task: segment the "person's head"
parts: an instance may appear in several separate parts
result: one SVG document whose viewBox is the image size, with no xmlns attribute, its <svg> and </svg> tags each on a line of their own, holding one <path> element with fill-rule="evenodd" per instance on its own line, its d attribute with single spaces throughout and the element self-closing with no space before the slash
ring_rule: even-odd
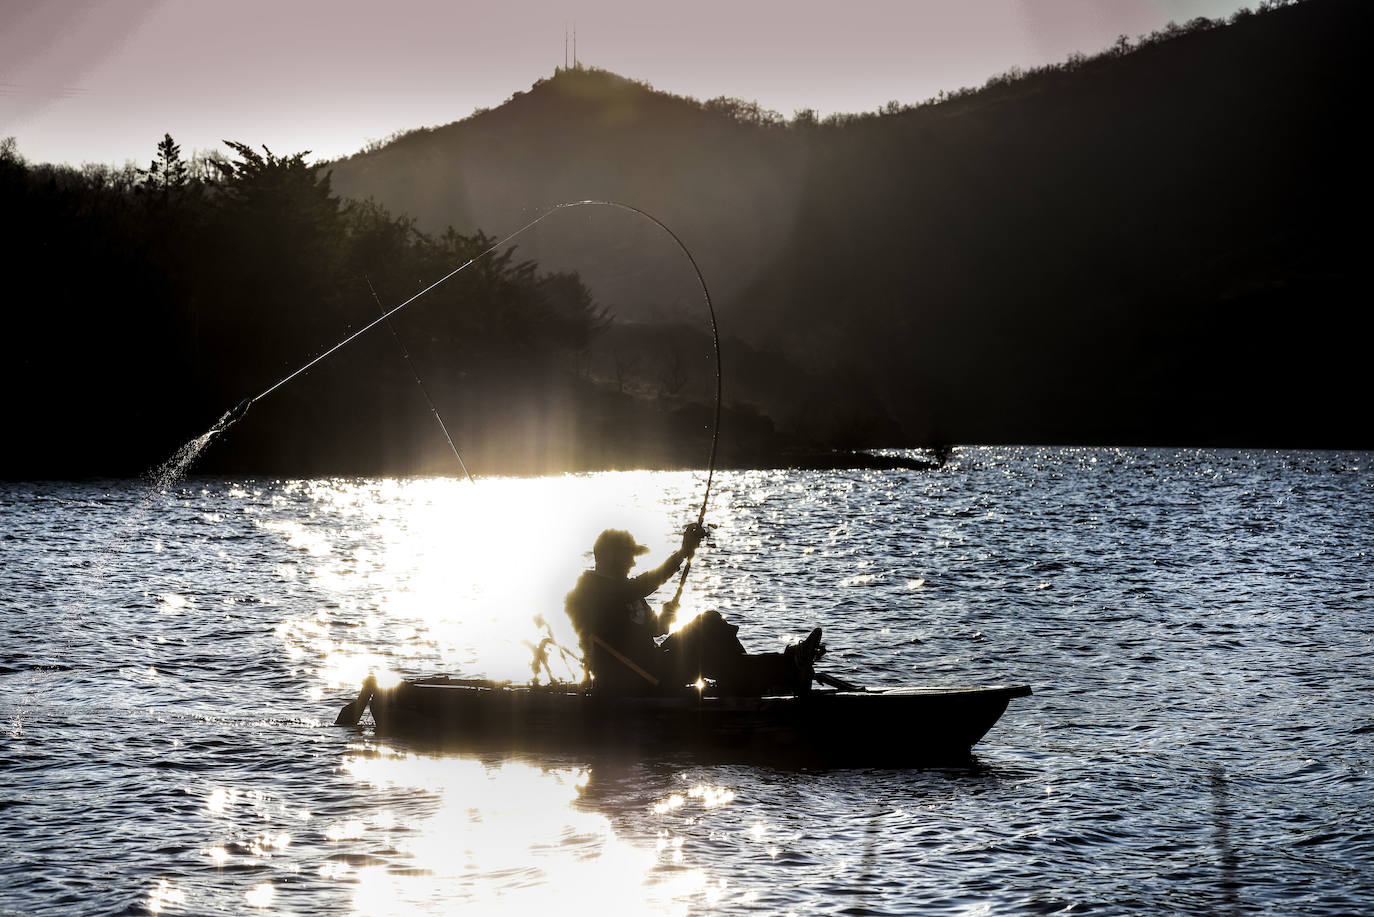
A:
<svg viewBox="0 0 1374 917">
<path fill-rule="evenodd" d="M 648 547 L 637 543 L 635 539 L 628 531 L 613 529 L 609 529 L 602 532 L 595 541 L 593 548 L 596 569 L 600 572 L 613 575 L 625 575 L 634 564 L 636 557 L 648 552 Z"/>
</svg>

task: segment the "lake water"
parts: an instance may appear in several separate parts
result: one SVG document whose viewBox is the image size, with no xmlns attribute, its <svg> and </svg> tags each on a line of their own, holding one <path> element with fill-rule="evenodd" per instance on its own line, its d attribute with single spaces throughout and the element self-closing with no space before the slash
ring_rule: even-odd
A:
<svg viewBox="0 0 1374 917">
<path fill-rule="evenodd" d="M 686 609 L 721 608 L 753 650 L 773 650 L 823 624 L 830 652 L 822 667 L 866 685 L 1030 683 L 1036 695 L 1014 701 L 966 769 L 810 771 L 661 759 L 630 763 L 592 759 L 439 755 L 329 724 L 366 673 L 527 678 L 536 613 L 568 636 L 560 606 L 601 527 L 628 527 L 662 557 L 697 510 L 704 474 L 627 472 L 535 479 L 302 480 L 192 478 L 162 493 L 131 482 L 0 484 L 0 914 L 912 914 L 1348 914 L 1374 911 L 1374 454 L 1355 453 L 970 447 L 936 472 L 749 472 L 720 474 L 707 519 L 718 525 L 689 582 Z"/>
</svg>

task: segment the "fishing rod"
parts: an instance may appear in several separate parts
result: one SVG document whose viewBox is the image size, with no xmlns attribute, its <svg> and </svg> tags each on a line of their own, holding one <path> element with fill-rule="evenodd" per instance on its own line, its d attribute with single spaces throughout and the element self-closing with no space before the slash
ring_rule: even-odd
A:
<svg viewBox="0 0 1374 917">
<path fill-rule="evenodd" d="M 455 445 L 439 412 L 420 379 L 406 350 L 390 321 L 392 317 L 469 267 L 505 246 L 555 213 L 583 206 L 606 206 L 633 213 L 649 220 L 665 232 L 681 249 L 695 272 L 710 322 L 715 363 L 715 397 L 713 427 L 707 477 L 702 500 L 695 525 L 703 529 L 712 489 L 717 459 L 723 400 L 723 379 L 720 341 L 717 318 L 707 285 L 697 261 L 680 237 L 658 218 L 643 209 L 618 201 L 586 199 L 558 204 L 528 222 L 392 308 L 386 309 L 378 302 L 381 313 L 378 317 L 303 364 L 253 397 L 244 400 L 218 420 L 206 437 L 220 434 L 243 417 L 252 405 L 273 393 L 381 324 L 388 324 L 409 365 L 465 474 L 473 480 Z M 670 604 L 676 611 L 692 561 L 689 555 L 682 571 L 675 597 Z"/>
<path fill-rule="evenodd" d="M 443 418 L 414 365 L 408 350 L 399 335 L 393 323 L 388 318 L 386 323 L 406 362 L 432 413 L 439 425 L 457 461 L 470 482 L 475 484 L 476 482 L 461 456 Z M 364 277 L 374 299 L 384 316 L 386 312 L 369 277 Z"/>
</svg>

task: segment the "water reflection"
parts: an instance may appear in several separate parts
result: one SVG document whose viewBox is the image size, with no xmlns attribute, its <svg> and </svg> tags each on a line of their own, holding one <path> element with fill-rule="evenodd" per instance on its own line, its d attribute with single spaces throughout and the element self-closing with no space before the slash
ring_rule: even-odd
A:
<svg viewBox="0 0 1374 917">
<path fill-rule="evenodd" d="M 320 877 L 354 885 L 353 910 L 368 915 L 412 914 L 440 901 L 465 913 L 541 909 L 560 914 L 646 913 L 683 914 L 724 907 L 769 908 L 755 884 L 737 878 L 787 865 L 832 868 L 831 882 L 860 899 L 884 883 L 875 866 L 892 841 L 886 834 L 912 817 L 908 806 L 873 802 L 857 821 L 851 843 L 855 857 L 838 857 L 816 850 L 815 810 L 845 811 L 853 794 L 868 795 L 873 774 L 862 773 L 800 774 L 743 767 L 700 767 L 686 762 L 558 761 L 445 756 L 366 740 L 351 747 L 343 768 L 364 793 L 386 800 L 328 828 L 325 835 L 337 849 L 319 871 Z M 963 782 L 984 783 L 995 775 L 978 768 L 879 776 L 894 796 L 935 807 Z M 751 798 L 740 800 L 736 779 L 751 786 Z M 834 836 L 822 842 L 833 849 Z"/>
<path fill-rule="evenodd" d="M 153 914 L 158 914 L 165 911 L 178 912 L 187 899 L 185 893 L 164 879 L 159 879 L 148 895 L 145 904 L 148 911 Z"/>
<path fill-rule="evenodd" d="M 310 615 L 290 614 L 274 630 L 286 660 L 320 699 L 351 691 L 371 672 L 385 685 L 405 676 L 442 672 L 515 680 L 529 679 L 529 640 L 539 638 L 536 615 L 549 622 L 561 644 L 577 645 L 561 599 L 587 565 L 594 536 L 605 528 L 629 528 L 660 557 L 672 551 L 700 496 L 700 476 L 692 473 L 631 473 L 469 483 L 442 479 L 398 481 L 319 481 L 285 485 L 287 500 L 243 493 L 258 527 L 297 555 L 299 561 L 279 576 L 321 597 Z M 771 861 L 785 840 L 774 824 L 718 817 L 735 802 L 735 788 L 716 779 L 683 780 L 681 769 L 449 757 L 366 741 L 348 748 L 342 771 L 358 785 L 361 802 L 321 829 L 330 853 L 314 871 L 320 879 L 352 887 L 352 909 L 360 915 L 412 914 L 442 907 L 470 912 L 645 913 L 682 914 L 757 894 L 709 875 L 714 847 L 740 844 Z M 767 549 L 750 514 L 736 516 L 727 497 L 712 510 L 721 538 L 732 540 L 735 570 L 706 563 L 684 594 L 684 621 L 706 601 L 719 608 L 753 597 L 737 558 Z M 766 477 L 741 475 L 735 485 L 750 507 L 774 499 Z M 767 650 L 807 626 L 801 622 L 754 635 L 754 646 Z M 255 906 L 271 906 L 270 886 L 253 890 Z M 779 597 L 773 613 L 784 615 L 787 603 Z"/>
<path fill-rule="evenodd" d="M 759 652 L 823 622 L 835 672 L 865 685 L 1017 680 L 1036 685 L 1036 701 L 1007 715 L 981 747 L 988 772 L 795 772 L 693 763 L 438 758 L 325 726 L 367 669 L 526 678 L 533 609 L 561 627 L 556 613 L 599 526 L 627 527 L 661 552 L 696 509 L 701 480 L 689 474 L 606 476 L 471 484 L 442 481 L 203 482 L 144 507 L 134 484 L 1 485 L 7 605 L 0 609 L 0 772 L 14 776 L 0 805 L 0 911 L 58 917 L 73 913 L 434 914 L 517 908 L 645 912 L 1014 913 L 1369 913 L 1374 899 L 1368 678 L 1371 638 L 1374 479 L 1368 455 L 1023 449 L 966 450 L 936 474 L 724 474 L 709 517 L 722 528 L 689 582 L 689 601 L 726 611 Z"/>
<path fill-rule="evenodd" d="M 498 912 L 579 914 L 636 913 L 687 913 L 687 902 L 712 887 L 701 870 L 684 862 L 680 839 L 649 845 L 625 839 L 613 828 L 610 816 L 585 803 L 594 771 L 584 764 L 549 765 L 520 760 L 489 760 L 431 755 L 378 744 L 357 745 L 343 763 L 345 771 L 367 789 L 408 795 L 412 816 L 403 822 L 386 809 L 334 829 L 331 840 L 362 841 L 368 854 L 339 853 L 325 869 L 331 877 L 355 882 L 354 910 L 363 915 L 413 914 L 427 902 L 444 901 L 466 913 Z M 720 792 L 711 793 L 712 804 L 720 804 Z"/>
<path fill-rule="evenodd" d="M 1209 784 L 1212 796 L 1215 831 L 1215 842 L 1221 875 L 1218 884 L 1221 894 L 1224 912 L 1228 914 L 1240 914 L 1239 890 L 1242 886 L 1239 877 L 1239 858 L 1234 848 L 1231 837 L 1233 817 L 1230 799 L 1229 781 L 1223 766 L 1213 763 L 1209 769 Z"/>
<path fill-rule="evenodd" d="M 688 517 L 697 492 L 693 473 L 647 473 L 482 481 L 478 486 L 447 479 L 300 482 L 285 489 L 308 499 L 304 503 L 271 501 L 256 523 L 302 556 L 298 568 L 280 573 L 284 583 L 304 575 L 307 587 L 328 600 L 309 617 L 291 617 L 278 624 L 277 634 L 289 659 L 314 673 L 322 690 L 355 688 L 370 671 L 383 682 L 431 671 L 461 672 L 511 680 L 528 678 L 530 655 L 526 642 L 540 636 L 533 619 L 543 615 L 565 646 L 577 643 L 562 610 L 562 598 L 585 566 L 594 535 L 605 527 L 630 528 L 662 555 L 672 551 L 674 533 Z M 555 674 L 577 680 L 582 673 L 562 665 Z"/>
<path fill-rule="evenodd" d="M 358 786 L 359 802 L 325 825 L 322 838 L 332 851 L 315 871 L 321 879 L 351 887 L 354 912 L 373 915 L 421 913 L 441 902 L 465 912 L 543 909 L 563 913 L 683 913 L 728 906 L 786 912 L 796 904 L 793 889 L 771 897 L 740 876 L 767 875 L 781 864 L 825 867 L 816 845 L 810 778 L 788 773 L 761 790 L 757 772 L 666 762 L 500 760 L 453 757 L 369 740 L 348 747 L 342 770 Z M 321 698 L 351 693 L 370 671 L 384 683 L 431 672 L 516 680 L 529 679 L 529 640 L 538 638 L 535 615 L 549 621 L 561 643 L 576 645 L 561 600 L 585 566 L 595 534 L 607 527 L 628 528 L 659 557 L 675 548 L 681 524 L 694 516 L 700 481 L 690 473 L 632 473 L 469 483 L 446 480 L 308 482 L 290 486 L 297 500 L 273 504 L 258 520 L 259 527 L 300 556 L 292 575 L 322 599 L 312 614 L 288 616 L 275 630 L 286 659 Z M 837 527 L 833 505 L 811 500 L 795 481 L 772 472 L 729 476 L 711 513 L 725 551 L 712 559 L 707 548 L 684 597 L 684 620 L 705 606 L 727 610 L 748 624 L 740 636 L 754 650 L 769 650 L 809 629 L 807 588 L 856 596 L 923 589 L 926 570 L 855 554 L 849 520 Z M 862 821 L 851 842 L 857 858 L 836 863 L 835 886 L 862 900 L 875 877 L 872 863 L 886 848 L 877 831 L 909 817 L 902 808 L 882 806 Z M 858 489 L 856 481 L 831 481 L 838 498 Z M 841 797 L 868 785 L 839 777 Z M 752 789 L 741 801 L 736 774 Z M 755 574 L 766 563 L 770 582 Z"/>
</svg>

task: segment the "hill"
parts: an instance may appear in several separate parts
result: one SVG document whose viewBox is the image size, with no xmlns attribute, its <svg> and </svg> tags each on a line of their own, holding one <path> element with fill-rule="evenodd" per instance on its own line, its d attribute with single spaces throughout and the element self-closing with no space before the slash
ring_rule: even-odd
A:
<svg viewBox="0 0 1374 917">
<path fill-rule="evenodd" d="M 499 234 L 564 201 L 594 198 L 625 200 L 662 218 L 692 250 L 714 289 L 725 330 L 775 358 L 781 375 L 872 415 L 859 426 L 903 442 L 977 441 L 1374 446 L 1361 404 L 1356 311 L 1370 191 L 1357 127 L 1366 97 L 1363 56 L 1373 14 L 1359 0 L 1310 0 L 1219 23 L 1198 20 L 1102 54 L 1027 73 L 1014 72 L 923 105 L 819 121 L 803 114 L 790 122 L 738 100 L 686 100 L 600 70 L 561 70 L 495 109 L 330 164 L 337 192 L 371 198 L 433 230 L 447 225 Z M 519 240 L 520 252 L 552 270 L 575 270 L 615 318 L 641 323 L 694 322 L 696 290 L 680 253 L 647 220 L 585 208 L 549 220 Z M 751 385 L 726 392 L 779 418 L 810 415 L 786 393 Z M 662 371 L 650 352 L 645 376 Z"/>
</svg>

